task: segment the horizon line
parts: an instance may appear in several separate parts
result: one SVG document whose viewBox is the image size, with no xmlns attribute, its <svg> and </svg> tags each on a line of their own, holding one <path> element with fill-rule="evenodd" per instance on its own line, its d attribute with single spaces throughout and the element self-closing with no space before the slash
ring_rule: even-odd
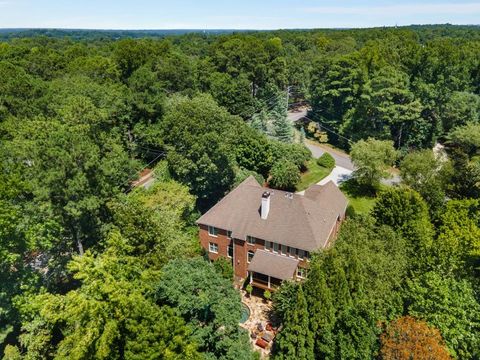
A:
<svg viewBox="0 0 480 360">
<path fill-rule="evenodd" d="M 348 30 L 361 29 L 384 28 L 393 28 L 419 26 L 480 26 L 480 23 L 476 24 L 466 24 L 444 23 L 428 23 L 418 24 L 412 23 L 405 25 L 391 25 L 369 26 L 345 27 L 307 27 L 303 28 L 299 27 L 261 28 L 100 28 L 56 27 L 0 27 L 0 30 L 53 30 L 88 31 L 180 31 L 178 30 L 185 31 L 270 31 L 293 30 Z"/>
</svg>

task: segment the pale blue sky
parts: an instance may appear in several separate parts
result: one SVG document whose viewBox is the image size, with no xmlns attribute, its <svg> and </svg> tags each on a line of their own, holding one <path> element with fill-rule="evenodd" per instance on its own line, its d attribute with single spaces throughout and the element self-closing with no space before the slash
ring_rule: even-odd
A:
<svg viewBox="0 0 480 360">
<path fill-rule="evenodd" d="M 400 0 L 394 1 L 356 0 L 345 1 L 301 0 L 207 0 L 202 1 L 186 0 L 0 0 L 0 28 L 21 27 L 126 29 L 177 29 L 181 28 L 210 29 L 264 29 L 297 28 L 360 27 L 442 23 L 463 24 L 480 24 L 480 1 L 460 0 L 456 1 L 436 0 Z"/>
</svg>

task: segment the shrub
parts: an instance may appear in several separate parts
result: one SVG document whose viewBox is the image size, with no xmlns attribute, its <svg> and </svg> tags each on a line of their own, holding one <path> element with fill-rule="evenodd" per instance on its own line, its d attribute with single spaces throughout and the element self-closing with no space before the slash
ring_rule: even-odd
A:
<svg viewBox="0 0 480 360">
<path fill-rule="evenodd" d="M 321 130 L 317 123 L 312 121 L 307 126 L 307 130 L 310 137 L 312 137 L 321 143 L 325 143 L 328 142 L 328 137 L 327 133 Z"/>
<path fill-rule="evenodd" d="M 330 153 L 325 152 L 322 156 L 317 159 L 317 164 L 322 167 L 329 169 L 331 169 L 335 167 L 335 160 L 332 155 L 328 154 Z"/>
<path fill-rule="evenodd" d="M 350 204 L 347 207 L 346 212 L 346 216 L 349 217 L 355 217 L 357 215 L 354 207 Z"/>
<path fill-rule="evenodd" d="M 273 167 L 271 171 L 271 178 L 269 183 L 272 187 L 277 189 L 289 191 L 293 191 L 300 179 L 300 175 L 298 167 L 292 162 L 287 160 L 279 160 Z"/>
<path fill-rule="evenodd" d="M 306 162 L 310 159 L 312 155 L 310 150 L 306 146 L 302 144 L 288 144 L 277 142 L 272 142 L 272 154 L 275 162 L 284 161 L 290 161 L 294 163 L 300 171 L 304 171 L 306 168 Z"/>
<path fill-rule="evenodd" d="M 250 284 L 249 283 L 246 287 L 246 290 L 248 293 L 250 297 L 253 291 L 253 286 Z"/>
</svg>

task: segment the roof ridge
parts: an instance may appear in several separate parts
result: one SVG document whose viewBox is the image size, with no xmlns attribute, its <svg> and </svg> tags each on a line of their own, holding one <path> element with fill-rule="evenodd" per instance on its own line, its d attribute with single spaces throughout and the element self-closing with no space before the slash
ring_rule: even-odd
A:
<svg viewBox="0 0 480 360">
<path fill-rule="evenodd" d="M 311 199 L 308 198 L 304 196 L 303 195 L 301 201 L 303 211 L 304 210 L 307 221 L 310 234 L 312 239 L 314 239 L 314 242 L 317 244 L 315 231 L 314 230 L 311 217 L 310 214 L 306 208 L 305 205 L 309 203 L 312 203 L 313 206 L 315 202 Z"/>
<path fill-rule="evenodd" d="M 316 185 L 310 188 L 311 196 L 302 195 L 286 191 L 266 188 L 261 186 L 253 177 L 249 176 L 208 211 L 197 220 L 198 224 L 208 225 L 231 231 L 240 239 L 244 239 L 248 235 L 257 237 L 264 240 L 276 242 L 283 245 L 299 248 L 309 251 L 324 247 L 324 243 L 330 234 L 331 228 L 337 220 L 336 214 L 343 216 L 344 210 L 348 201 L 338 188 L 334 189 L 332 183 L 325 186 Z M 260 210 L 262 205 L 261 194 L 265 191 L 269 191 L 275 195 L 270 197 L 270 211 L 267 220 L 261 219 Z"/>
</svg>

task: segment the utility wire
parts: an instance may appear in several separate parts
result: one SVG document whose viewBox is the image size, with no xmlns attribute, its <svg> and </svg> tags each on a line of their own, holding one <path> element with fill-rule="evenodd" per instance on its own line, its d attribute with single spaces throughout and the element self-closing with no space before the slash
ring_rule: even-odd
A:
<svg viewBox="0 0 480 360">
<path fill-rule="evenodd" d="M 157 156 L 151 161 L 142 168 L 141 169 L 136 171 L 135 174 L 131 175 L 130 178 L 121 185 L 119 186 L 124 186 L 131 182 L 133 180 L 133 176 L 135 176 L 147 168 L 159 158 L 165 155 L 165 153 L 163 153 Z M 130 185 L 124 192 L 125 194 L 129 192 L 132 188 L 134 186 Z"/>
<path fill-rule="evenodd" d="M 162 156 L 166 155 L 168 153 L 153 149 L 143 145 L 139 145 L 135 144 L 137 148 L 141 148 L 143 149 L 157 154 L 157 156 L 141 169 L 137 171 L 128 178 L 129 179 L 119 186 L 124 186 L 131 182 L 139 173 L 147 168 L 158 159 Z M 268 100 L 263 100 L 267 106 L 255 110 L 248 115 L 247 121 L 252 120 L 253 116 L 264 111 L 269 111 L 273 109 L 277 105 L 276 103 L 279 99 L 281 94 L 276 94 L 266 99 Z M 132 188 L 132 186 L 129 186 L 124 193 L 128 193 Z M 140 137 L 135 140 L 137 141 L 143 139 Z"/>
<path fill-rule="evenodd" d="M 347 140 L 348 143 L 353 143 L 353 140 L 343 135 L 342 135 L 326 126 L 322 124 L 322 121 L 318 119 L 313 119 L 307 116 L 304 116 L 304 118 L 308 119 L 317 123 L 321 127 L 343 139 Z M 330 110 L 317 104 L 316 107 L 325 110 L 327 113 L 328 114 L 333 115 L 331 114 L 330 114 Z M 314 114 L 318 114 L 318 112 L 314 112 Z"/>
<path fill-rule="evenodd" d="M 350 139 L 340 134 L 324 125 L 321 124 L 319 120 L 316 120 L 311 118 L 307 116 L 305 116 L 303 117 L 314 122 L 318 123 L 321 128 L 323 128 L 328 131 L 336 135 L 341 138 L 345 139 L 348 143 L 352 143 L 354 142 Z"/>
</svg>

